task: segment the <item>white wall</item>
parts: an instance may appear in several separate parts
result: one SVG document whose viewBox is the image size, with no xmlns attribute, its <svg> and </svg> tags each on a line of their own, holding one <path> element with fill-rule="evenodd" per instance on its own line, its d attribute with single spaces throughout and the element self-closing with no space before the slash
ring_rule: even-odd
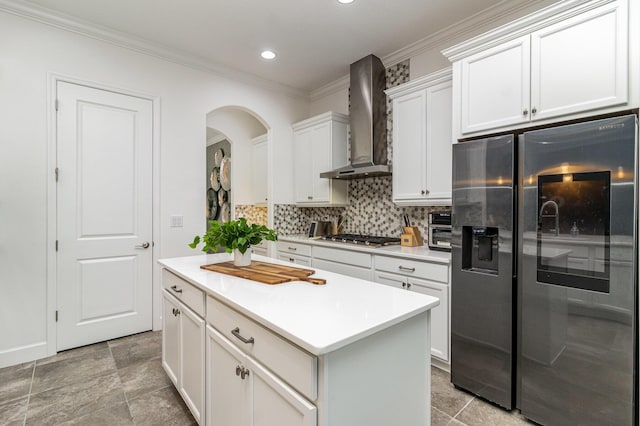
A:
<svg viewBox="0 0 640 426">
<path fill-rule="evenodd" d="M 252 138 L 266 133 L 267 129 L 255 118 L 245 111 L 231 108 L 224 108 L 209 113 L 207 117 L 207 126 L 220 131 L 226 136 L 231 144 L 231 161 L 232 213 L 236 204 L 241 205 L 253 204 L 253 199 L 251 186 L 252 178 L 250 171 Z"/>
<path fill-rule="evenodd" d="M 48 148 L 48 116 L 52 107 L 46 103 L 50 72 L 159 97 L 160 102 L 159 177 L 159 200 L 153 200 L 159 208 L 158 238 L 154 250 L 155 258 L 196 254 L 185 245 L 204 230 L 202 200 L 205 189 L 202 176 L 205 165 L 206 115 L 214 109 L 228 105 L 241 106 L 253 111 L 265 120 L 272 132 L 272 158 L 285 159 L 284 167 L 279 167 L 273 177 L 273 196 L 275 202 L 290 202 L 292 198 L 291 146 L 292 142 L 290 124 L 308 117 L 309 106 L 307 101 L 223 78 L 5 13 L 0 13 L 0 137 L 0 367 L 48 355 L 55 346 L 55 336 L 47 332 L 53 318 L 51 308 L 47 311 L 47 300 L 55 307 L 55 293 L 47 285 L 47 257 L 54 244 L 47 237 L 47 201 L 47 188 L 53 177 L 47 174 Z M 172 228 L 167 225 L 169 214 L 184 214 L 184 228 Z M 160 302 L 159 291 L 154 292 L 154 325 L 158 325 Z M 159 285 L 157 266 L 153 285 Z"/>
</svg>

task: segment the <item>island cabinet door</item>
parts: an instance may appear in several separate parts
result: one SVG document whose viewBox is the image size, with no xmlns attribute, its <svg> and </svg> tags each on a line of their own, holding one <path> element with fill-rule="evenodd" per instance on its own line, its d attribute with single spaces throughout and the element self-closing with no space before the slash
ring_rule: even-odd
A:
<svg viewBox="0 0 640 426">
<path fill-rule="evenodd" d="M 179 302 L 165 292 L 163 292 L 163 329 L 162 360 L 162 365 L 167 374 L 177 389 L 179 385 L 180 359 L 180 345 L 181 347 L 180 333 Z"/>
<path fill-rule="evenodd" d="M 205 369 L 205 321 L 183 304 L 179 309 L 181 342 L 180 349 L 180 381 L 179 390 L 185 401 L 199 424 L 202 424 L 204 417 L 204 403 L 205 381 L 204 373 Z"/>
<path fill-rule="evenodd" d="M 253 426 L 316 426 L 317 420 L 317 408 L 287 385 L 250 358 L 249 363 L 253 377 L 252 381 L 253 387 Z"/>
<path fill-rule="evenodd" d="M 251 414 L 252 409 L 251 388 L 251 382 L 253 378 L 245 364 L 247 357 L 225 338 L 212 328 L 207 325 L 207 357 L 206 380 L 207 409 L 206 424 L 210 426 L 223 426 L 227 425 L 240 426 L 251 426 L 252 419 Z"/>
</svg>

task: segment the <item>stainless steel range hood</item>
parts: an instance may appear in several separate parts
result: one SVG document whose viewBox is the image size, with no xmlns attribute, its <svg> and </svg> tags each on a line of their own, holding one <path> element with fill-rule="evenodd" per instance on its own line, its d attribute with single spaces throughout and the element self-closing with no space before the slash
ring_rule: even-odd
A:
<svg viewBox="0 0 640 426">
<path fill-rule="evenodd" d="M 391 169 L 387 162 L 386 119 L 386 96 L 384 92 L 386 84 L 385 68 L 379 58 L 373 55 L 369 55 L 350 65 L 350 108 L 351 164 L 342 168 L 320 174 L 320 178 L 345 179 L 351 179 L 390 175 Z"/>
</svg>

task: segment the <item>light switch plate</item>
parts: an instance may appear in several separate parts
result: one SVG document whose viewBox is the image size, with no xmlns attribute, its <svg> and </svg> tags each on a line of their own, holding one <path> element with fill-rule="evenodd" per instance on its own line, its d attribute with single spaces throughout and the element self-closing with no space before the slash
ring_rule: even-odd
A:
<svg viewBox="0 0 640 426">
<path fill-rule="evenodd" d="M 170 227 L 183 227 L 183 216 L 181 215 L 171 215 L 170 218 Z"/>
</svg>

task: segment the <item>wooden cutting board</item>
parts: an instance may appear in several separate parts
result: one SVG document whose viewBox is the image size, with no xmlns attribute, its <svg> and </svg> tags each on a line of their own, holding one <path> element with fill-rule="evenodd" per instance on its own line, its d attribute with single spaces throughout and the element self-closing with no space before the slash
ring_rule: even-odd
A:
<svg viewBox="0 0 640 426">
<path fill-rule="evenodd" d="M 232 261 L 206 265 L 202 265 L 201 269 L 222 273 L 238 277 L 252 280 L 272 285 L 293 281 L 303 281 L 321 285 L 326 284 L 326 280 L 321 278 L 310 278 L 309 276 L 315 273 L 315 270 L 287 266 L 257 261 L 252 261 L 251 265 L 243 267 L 235 266 Z"/>
</svg>

